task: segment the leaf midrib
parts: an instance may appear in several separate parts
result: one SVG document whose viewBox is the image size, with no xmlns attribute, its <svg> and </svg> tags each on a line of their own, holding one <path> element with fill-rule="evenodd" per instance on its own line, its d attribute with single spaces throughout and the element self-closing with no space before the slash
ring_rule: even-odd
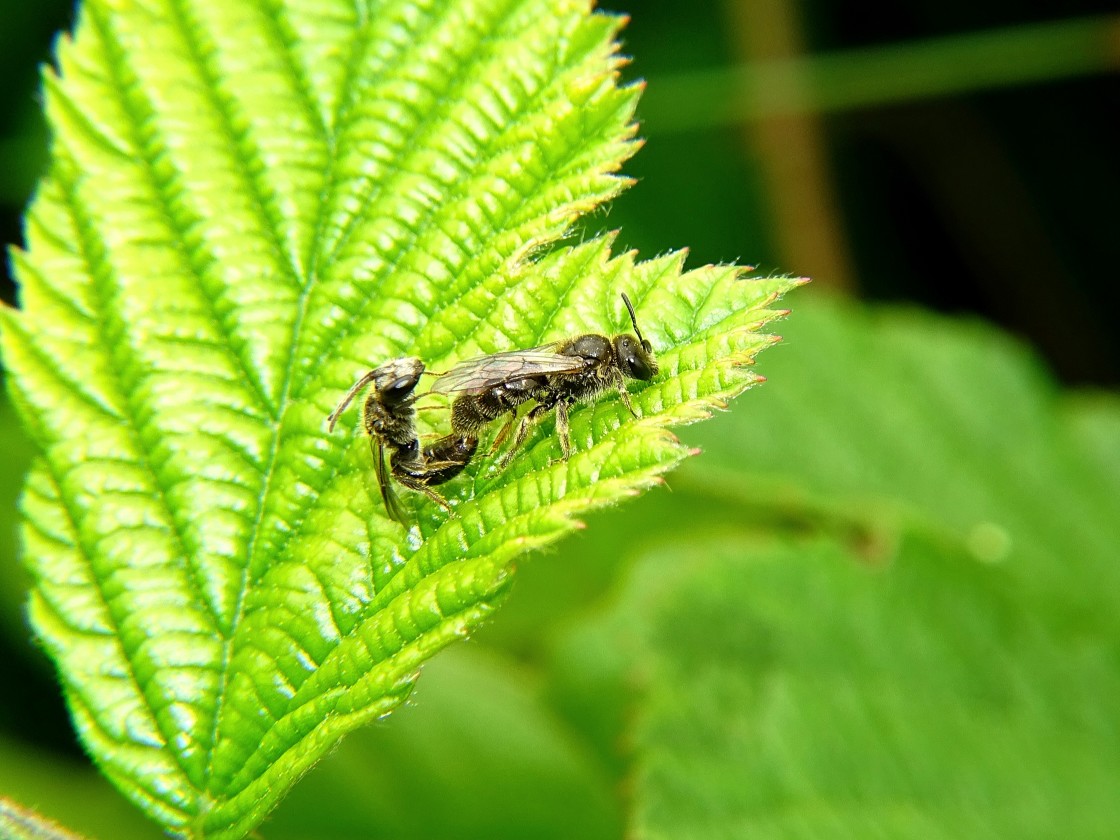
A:
<svg viewBox="0 0 1120 840">
<path fill-rule="evenodd" d="M 343 323 L 341 329 L 323 342 L 325 350 L 309 368 L 317 372 L 327 360 L 330 352 L 335 349 L 358 328 L 359 324 L 368 320 L 362 316 L 370 307 L 377 306 L 383 309 L 389 308 L 394 299 L 385 300 L 371 294 L 365 296 L 362 307 Z M 290 559 L 288 553 L 293 540 L 303 533 L 303 527 L 318 499 L 309 499 L 306 505 L 302 507 L 292 526 L 284 531 L 281 542 L 276 545 L 275 555 L 277 564 L 285 562 Z M 437 222 L 429 216 L 419 228 L 406 250 L 402 252 L 403 256 L 411 254 L 422 234 Z M 528 100 L 522 110 L 528 112 L 533 104 L 537 104 L 541 98 L 554 91 L 553 87 L 547 86 L 541 88 Z M 433 312 L 432 320 L 455 302 L 456 298 L 446 302 L 441 302 Z M 573 68 L 583 62 L 593 49 L 585 53 L 577 53 L 572 57 Z M 570 161 L 562 161 L 549 170 L 550 174 L 558 174 L 563 172 L 563 165 Z M 489 149 L 500 142 L 504 135 L 497 135 L 483 148 Z M 297 384 L 293 392 L 295 401 L 306 397 Z M 395 275 L 391 272 L 381 279 L 382 284 L 389 282 Z M 408 329 L 416 339 L 420 332 L 398 324 L 403 329 Z M 259 584 L 260 578 L 255 576 L 249 585 Z M 338 472 L 332 472 L 327 478 L 327 482 L 337 476 Z M 308 378 L 304 384 L 317 383 L 314 379 Z M 492 302 L 492 307 L 497 308 L 500 299 Z M 251 569 L 260 568 L 259 564 L 253 563 Z M 438 122 L 431 126 L 431 130 L 438 128 Z M 511 124 L 511 130 L 515 129 L 519 124 Z M 396 352 L 403 352 L 404 348 L 398 348 Z M 494 160 L 492 156 L 484 160 L 488 161 Z M 332 256 L 328 263 L 336 258 Z"/>
<path fill-rule="evenodd" d="M 450 81 L 438 104 L 425 119 L 418 121 L 400 147 L 406 154 L 390 168 L 386 164 L 387 176 L 363 196 L 359 208 L 349 215 L 333 243 L 316 265 L 327 269 L 343 260 L 346 246 L 360 224 L 375 215 L 382 197 L 394 195 L 393 188 L 400 178 L 414 171 L 403 165 L 412 157 L 413 151 L 424 148 L 423 140 L 445 124 L 449 113 L 460 104 L 457 93 L 476 78 L 475 70 L 493 60 L 492 53 L 475 50 Z M 413 254 L 423 235 L 431 231 L 438 220 L 435 213 L 429 213 L 405 243 L 399 241 L 394 264 L 370 282 L 361 308 L 342 322 L 342 328 L 336 332 L 324 332 L 317 342 L 320 347 L 318 354 L 306 364 L 306 372 L 293 391 L 298 399 L 307 397 L 308 386 L 317 383 L 317 375 L 326 361 L 365 319 L 363 315 L 375 304 L 384 312 L 400 299 L 396 296 L 387 298 L 380 294 L 398 275 L 396 268 Z M 496 25 L 504 25 L 522 5 L 535 0 L 506 0 Z M 444 206 L 451 206 L 455 199 L 467 196 L 466 186 L 461 179 L 448 193 Z M 429 22 L 429 28 L 434 29 L 442 22 L 442 17 L 434 16 Z M 496 135 L 484 148 L 490 150 L 504 135 Z M 493 160 L 492 155 L 476 162 L 479 168 Z M 301 352 L 292 355 L 302 358 L 307 357 L 307 348 L 300 348 Z M 398 346 L 393 349 L 392 354 L 402 353 L 406 348 Z M 333 206 L 333 200 L 323 204 L 324 211 Z M 547 87 L 539 90 L 537 96 L 547 91 Z"/>
<path fill-rule="evenodd" d="M 456 76 L 451 88 L 456 89 L 464 86 L 474 80 L 473 69 L 479 66 L 484 66 L 494 60 L 492 55 L 487 55 L 482 60 L 470 60 Z M 284 541 L 277 552 L 278 562 L 284 562 L 287 558 L 287 552 L 293 537 L 301 532 L 303 524 L 306 520 L 312 507 L 304 509 L 294 527 L 285 531 Z M 533 105 L 538 104 L 542 98 L 555 93 L 557 86 L 562 83 L 558 81 L 550 85 L 542 86 L 529 98 L 520 103 L 519 114 L 533 113 Z M 297 346 L 302 334 L 301 329 L 306 313 L 306 303 L 318 278 L 314 274 L 300 297 L 300 313 L 293 339 L 293 348 Z M 350 233 L 356 228 L 358 219 L 367 216 L 369 211 L 365 213 L 358 212 L 352 217 L 343 237 L 339 241 L 330 255 L 322 260 L 317 261 L 316 265 L 330 265 L 337 257 L 338 249 L 342 247 Z M 414 140 L 438 129 L 442 121 L 438 112 L 435 117 L 420 122 L 416 125 L 418 130 L 413 136 Z M 597 45 L 589 44 L 587 50 L 568 56 L 568 63 L 573 70 L 578 68 L 594 50 Z M 262 502 L 252 536 L 254 552 L 261 532 L 261 526 L 268 490 L 262 493 Z M 273 439 L 274 446 L 270 451 L 267 487 L 271 487 L 272 479 L 275 474 L 278 436 Z M 292 391 L 292 378 L 290 374 L 294 367 L 291 361 L 297 354 L 294 350 L 289 356 L 289 363 L 285 380 L 285 395 Z M 422 228 L 413 239 L 406 253 L 411 252 L 424 231 L 436 222 L 429 216 Z M 503 9 L 503 21 L 521 8 L 517 0 L 513 0 Z M 242 614 L 242 607 L 245 593 L 256 580 L 250 582 L 249 586 L 244 585 L 244 581 L 239 591 L 238 610 L 238 619 Z M 228 685 L 228 656 L 224 660 L 221 698 L 225 695 Z M 500 144 L 501 140 L 508 135 L 504 133 L 495 135 L 482 149 L 489 150 Z M 353 324 L 362 319 L 356 316 L 344 324 L 342 335 L 348 334 Z M 571 161 L 560 161 L 549 169 L 550 174 L 561 172 L 563 167 Z M 341 339 L 335 334 L 327 344 L 332 347 L 336 347 Z M 211 747 L 208 766 L 212 767 L 213 747 Z M 515 130 L 520 123 L 515 123 L 510 126 L 510 131 Z M 250 562 L 249 570 L 257 568 L 257 564 Z M 392 273 L 382 279 L 383 283 L 392 277 Z M 374 296 L 370 295 L 365 300 L 372 301 Z M 387 185 L 382 192 L 388 193 L 389 189 Z M 404 172 L 403 168 L 398 168 L 396 172 Z M 484 160 L 494 160 L 491 155 Z M 274 722 L 269 728 L 270 730 L 277 724 Z M 368 206 L 374 206 L 372 200 Z M 216 744 L 216 737 L 212 742 Z"/>
<path fill-rule="evenodd" d="M 300 345 L 310 296 L 318 286 L 323 266 L 329 266 L 335 261 L 338 251 L 364 214 L 359 211 L 350 218 L 342 236 L 328 255 L 320 259 L 314 259 L 314 255 L 323 253 L 319 246 L 326 229 L 326 213 L 334 202 L 329 197 L 320 204 L 310 248 L 312 268 L 296 302 L 296 310 L 288 356 L 285 364 L 279 400 L 282 412 L 278 422 L 273 422 L 262 487 L 258 499 L 257 514 L 251 530 L 246 556 L 246 563 L 242 566 L 230 635 L 223 638 L 220 669 L 220 680 L 215 706 L 210 741 L 206 749 L 204 790 L 209 790 L 213 772 L 213 763 L 229 687 L 233 644 L 244 613 L 247 592 L 258 580 L 247 580 L 252 570 L 258 567 L 255 557 L 262 533 L 269 498 L 277 472 L 281 433 L 292 406 L 291 398 L 296 359 L 300 354 Z M 352 102 L 353 84 L 360 76 L 349 66 L 343 80 L 344 88 L 339 97 L 339 123 L 345 113 L 345 105 Z M 329 196 L 333 197 L 339 184 L 336 174 L 338 154 L 329 154 L 323 181 L 331 186 Z M 305 510 L 294 528 L 290 529 L 277 554 L 277 563 L 284 562 L 292 535 L 301 529 L 309 510 Z M 336 151 L 343 142 L 337 138 L 348 127 L 344 123 L 341 131 L 330 132 L 327 144 L 329 150 Z M 355 51 L 360 56 L 364 56 L 372 39 L 367 36 L 363 45 Z M 521 0 L 509 0 L 505 13 L 517 8 Z M 431 25 L 436 26 L 442 18 L 433 15 Z M 171 0 L 177 5 L 183 0 Z"/>
</svg>

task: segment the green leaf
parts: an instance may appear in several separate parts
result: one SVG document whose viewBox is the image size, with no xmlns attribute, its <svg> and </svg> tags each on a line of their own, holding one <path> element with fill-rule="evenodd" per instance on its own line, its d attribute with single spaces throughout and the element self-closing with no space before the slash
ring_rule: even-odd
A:
<svg viewBox="0 0 1120 840">
<path fill-rule="evenodd" d="M 817 305 L 800 307 L 779 351 L 767 355 L 764 372 L 783 387 L 762 390 L 749 405 L 689 434 L 706 452 L 674 477 L 672 500 L 651 495 L 633 508 L 628 528 L 594 533 L 573 548 L 572 574 L 613 561 L 628 572 L 606 611 L 566 633 L 553 656 L 557 701 L 607 752 L 621 740 L 633 746 L 625 772 L 635 791 L 630 831 L 637 837 L 1101 837 L 1120 826 L 1120 732 L 1113 724 L 1120 695 L 1117 556 L 1120 539 L 1120 403 L 1114 395 L 1062 395 L 1023 349 L 991 328 L 913 313 Z M 518 597 L 548 588 L 549 568 L 529 567 Z"/>
<path fill-rule="evenodd" d="M 425 666 L 424 675 L 410 701 L 387 721 L 355 733 L 293 790 L 267 824 L 268 840 L 351 840 L 355 838 L 406 840 L 486 838 L 490 840 L 566 840 L 573 837 L 608 840 L 621 836 L 622 809 L 604 771 L 543 700 L 532 670 L 474 644 L 454 647 Z"/>
<path fill-rule="evenodd" d="M 628 183 L 615 172 L 636 147 L 631 117 L 640 88 L 618 86 L 617 19 L 574 0 L 439 0 L 369 4 L 340 0 L 92 0 L 83 5 L 75 36 L 58 41 L 56 70 L 46 72 L 46 107 L 54 135 L 51 167 L 26 218 L 26 250 L 13 253 L 23 308 L 0 319 L 10 390 L 40 451 L 24 490 L 25 552 L 35 581 L 29 612 L 40 639 L 56 662 L 81 739 L 112 782 L 168 830 L 184 837 L 239 837 L 254 829 L 291 785 L 346 733 L 389 712 L 407 696 L 425 659 L 480 625 L 509 586 L 513 560 L 577 527 L 576 516 L 648 488 L 689 453 L 664 426 L 696 420 L 755 381 L 739 368 L 773 340 L 757 329 L 779 313 L 767 307 L 797 281 L 779 277 L 747 280 L 736 266 L 684 271 L 680 252 L 642 263 L 611 253 L 611 237 L 561 244 L 577 218 L 614 196 Z M 572 414 L 573 458 L 563 463 L 547 423 L 505 474 L 493 476 L 484 457 L 446 490 L 457 512 L 452 518 L 423 498 L 407 498 L 418 524 L 408 534 L 384 515 L 361 434 L 328 436 L 323 419 L 365 369 L 404 354 L 418 354 L 436 370 L 474 353 L 530 346 L 581 331 L 612 332 L 627 328 L 620 292 L 628 291 L 660 356 L 662 375 L 633 394 L 638 421 L 613 396 Z"/>
<path fill-rule="evenodd" d="M 978 324 L 956 322 L 914 312 L 863 313 L 857 309 L 809 308 L 803 317 L 790 321 L 783 352 L 772 355 L 764 372 L 784 387 L 763 390 L 752 403 L 750 437 L 702 428 L 693 436 L 711 457 L 704 460 L 740 473 L 732 482 L 708 482 L 771 514 L 826 513 L 835 520 L 862 523 L 875 539 L 890 539 L 901 530 L 920 530 L 962 544 L 981 562 L 1005 564 L 1026 598 L 1070 632 L 1120 638 L 1120 615 L 1115 608 L 1120 579 L 1115 547 L 1120 544 L 1119 401 L 1115 395 L 1062 395 L 1032 355 L 1004 334 Z M 751 487 L 769 486 L 773 492 L 764 500 Z"/>
<path fill-rule="evenodd" d="M 0 839 L 5 840 L 83 840 L 79 836 L 65 830 L 31 810 L 18 805 L 6 798 L 0 796 Z"/>
<path fill-rule="evenodd" d="M 68 760 L 49 750 L 38 750 L 10 739 L 0 738 L 0 788 L 7 797 L 18 802 L 29 803 L 44 817 L 83 837 L 123 840 L 152 840 L 159 835 L 158 829 L 125 799 L 117 795 L 108 781 L 87 763 Z M 0 838 L 8 837 L 0 829 Z"/>
<path fill-rule="evenodd" d="M 1120 693 L 1120 673 L 1104 652 L 1065 645 L 1016 599 L 1006 568 L 979 565 L 967 554 L 919 537 L 905 537 L 887 567 L 874 567 L 834 537 L 786 545 L 699 538 L 669 545 L 640 564 L 607 634 L 613 640 L 643 617 L 631 663 L 646 685 L 631 735 L 635 745 L 633 834 L 642 838 L 895 837 L 902 838 L 1104 836 L 1120 824 L 1116 790 L 1120 740 L 1108 721 Z"/>
</svg>

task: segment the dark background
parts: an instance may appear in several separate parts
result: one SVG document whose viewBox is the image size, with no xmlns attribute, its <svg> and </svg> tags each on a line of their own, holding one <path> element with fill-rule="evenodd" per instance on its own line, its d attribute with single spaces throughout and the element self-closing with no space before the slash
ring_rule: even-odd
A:
<svg viewBox="0 0 1120 840">
<path fill-rule="evenodd" d="M 1029 79 L 985 86 L 965 75 L 963 90 L 907 96 L 905 74 L 875 69 L 880 47 L 987 32 L 990 45 L 1013 44 L 1024 31 L 1041 42 L 1071 20 L 1115 11 L 1111 2 L 919 2 L 880 7 L 809 0 L 798 5 L 775 0 L 686 3 L 648 0 L 629 9 L 632 19 L 624 34 L 624 51 L 635 58 L 626 77 L 649 82 L 639 115 L 647 145 L 626 168 L 640 182 L 610 209 L 589 220 L 593 228 L 621 228 L 620 247 L 636 247 L 646 257 L 688 244 L 693 263 L 741 261 L 772 271 L 813 276 L 815 293 L 827 290 L 871 300 L 911 303 L 950 313 L 971 313 L 997 323 L 1035 345 L 1065 384 L 1115 386 L 1120 380 L 1120 334 L 1113 322 L 1120 305 L 1117 197 L 1120 193 L 1120 92 L 1115 73 L 1120 63 L 1120 14 L 1086 24 L 1112 43 L 1097 53 L 1073 47 L 1056 50 L 1045 63 L 1029 56 L 1014 62 Z M 0 0 L 0 208 L 0 234 L 6 243 L 20 242 L 20 214 L 46 161 L 46 134 L 38 113 L 38 63 L 47 60 L 54 33 L 71 23 L 71 3 L 54 0 Z M 758 89 L 782 100 L 755 70 L 777 60 L 795 63 L 831 53 L 842 62 L 871 61 L 849 103 L 787 114 L 719 85 L 733 78 L 761 78 Z M 79 753 L 48 666 L 26 646 L 4 657 L 9 686 L 0 695 L 0 726 L 8 735 L 62 752 Z M 927 53 L 926 70 L 953 70 L 953 53 Z M 10 303 L 16 295 L 6 265 L 0 295 Z M 874 92 L 898 78 L 901 91 L 882 97 Z M 7 453 L 9 470 L 27 453 Z"/>
</svg>

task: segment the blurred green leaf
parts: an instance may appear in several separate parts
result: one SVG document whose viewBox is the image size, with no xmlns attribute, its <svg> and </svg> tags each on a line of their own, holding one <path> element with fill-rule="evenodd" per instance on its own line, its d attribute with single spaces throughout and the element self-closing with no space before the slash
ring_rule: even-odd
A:
<svg viewBox="0 0 1120 840">
<path fill-rule="evenodd" d="M 705 463 L 727 469 L 726 480 L 705 479 L 706 492 L 718 491 L 772 517 L 831 517 L 872 529 L 884 539 L 903 528 L 927 530 L 965 546 L 978 561 L 1005 564 L 1012 579 L 1039 611 L 1074 633 L 1120 639 L 1120 613 L 1115 609 L 1120 586 L 1116 547 L 1120 545 L 1120 436 L 1112 434 L 1120 421 L 1120 399 L 1113 395 L 1063 397 L 1033 355 L 1006 335 L 980 324 L 955 321 L 919 313 L 811 306 L 785 329 L 788 342 L 762 371 L 783 384 L 781 389 L 764 389 L 752 400 L 749 415 L 737 415 L 749 428 L 698 430 L 690 438 L 705 448 Z"/>
<path fill-rule="evenodd" d="M 643 617 L 636 668 L 646 688 L 633 730 L 636 755 L 634 833 L 648 838 L 791 837 L 1102 837 L 1120 826 L 1120 805 L 1114 793 L 1120 777 L 1120 738 L 1109 714 L 1120 694 L 1120 674 L 1103 649 L 1078 651 L 1063 645 L 1018 602 L 1005 569 L 985 566 L 933 542 L 907 537 L 886 568 L 867 567 L 850 548 L 832 539 L 780 546 L 699 539 L 667 548 L 640 565 L 619 606 L 619 615 Z"/>
<path fill-rule="evenodd" d="M 762 370 L 782 387 L 764 388 L 730 415 L 688 435 L 706 450 L 672 479 L 673 493 L 648 496 L 622 519 L 629 528 L 590 532 L 570 546 L 571 563 L 530 566 L 518 594 L 538 606 L 559 565 L 578 577 L 585 568 L 633 568 L 606 608 L 557 632 L 552 657 L 554 703 L 635 786 L 631 831 L 638 837 L 1104 837 L 1120 828 L 1120 732 L 1113 723 L 1120 698 L 1117 563 L 1120 521 L 1120 402 L 1113 396 L 1060 396 L 1029 353 L 991 328 L 912 313 L 817 305 L 800 307 Z M 586 579 L 567 616 L 597 594 Z M 619 761 L 620 731 L 630 748 Z"/>
<path fill-rule="evenodd" d="M 744 277 L 734 265 L 683 271 L 683 253 L 637 264 L 632 254 L 611 256 L 611 236 L 559 247 L 574 221 L 625 188 L 616 171 L 636 147 L 631 117 L 640 88 L 617 85 L 616 17 L 592 13 L 586 0 L 442 0 L 369 7 L 346 0 L 90 2 L 46 77 L 46 106 L 54 137 L 51 168 L 27 217 L 27 250 L 13 253 L 23 310 L 0 312 L 10 390 L 41 453 L 24 491 L 25 545 L 36 584 L 29 607 L 36 632 L 58 665 L 80 737 L 112 782 L 169 831 L 187 837 L 242 837 L 254 828 L 302 774 L 346 733 L 389 712 L 407 696 L 424 661 L 483 622 L 509 585 L 513 559 L 576 528 L 575 515 L 634 495 L 689 454 L 664 427 L 696 420 L 755 381 L 741 367 L 773 341 L 758 329 L 781 313 L 767 307 L 797 280 Z M 626 329 L 623 289 L 642 312 L 658 314 L 647 333 L 661 353 L 662 376 L 635 393 L 636 422 L 616 397 L 572 414 L 573 458 L 559 463 L 554 435 L 540 427 L 512 468 L 496 478 L 485 467 L 448 488 L 456 517 L 414 498 L 418 524 L 407 533 L 385 516 L 372 481 L 366 441 L 327 436 L 323 420 L 342 392 L 369 366 L 413 352 L 438 369 L 468 355 L 536 344 L 573 333 Z"/>
<path fill-rule="evenodd" d="M 97 840 L 157 840 L 162 833 L 126 801 L 117 795 L 107 780 L 88 765 L 81 765 L 52 753 L 34 749 L 10 740 L 0 739 L 0 791 L 14 800 L 33 807 L 46 818 L 63 824 L 70 830 Z"/>
<path fill-rule="evenodd" d="M 443 840 L 547 838 L 614 838 L 620 835 L 622 816 L 606 772 L 542 700 L 531 670 L 472 645 L 451 649 L 429 664 L 410 701 L 388 721 L 354 734 L 295 789 L 265 827 L 268 840 L 321 840 L 439 838 Z"/>
<path fill-rule="evenodd" d="M 31 810 L 19 805 L 4 797 L 0 797 L 0 839 L 5 840 L 82 840 L 77 835 L 65 830 Z"/>
</svg>

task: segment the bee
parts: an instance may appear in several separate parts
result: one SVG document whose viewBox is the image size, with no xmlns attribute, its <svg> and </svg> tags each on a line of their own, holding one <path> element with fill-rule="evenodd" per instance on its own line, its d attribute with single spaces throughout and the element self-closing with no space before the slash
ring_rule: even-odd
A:
<svg viewBox="0 0 1120 840">
<path fill-rule="evenodd" d="M 452 510 L 448 502 L 430 487 L 453 479 L 468 465 L 478 445 L 477 436 L 455 432 L 423 447 L 415 430 L 415 388 L 425 370 L 424 362 L 414 356 L 390 361 L 364 374 L 351 388 L 328 418 L 328 431 L 332 431 L 340 415 L 362 389 L 373 383 L 363 407 L 363 424 L 368 434 L 380 491 L 388 514 L 394 520 L 405 524 L 405 516 L 390 480 L 390 476 L 405 487 L 423 493 L 447 510 Z M 391 452 L 387 466 L 385 449 Z"/>
<path fill-rule="evenodd" d="M 650 381 L 659 372 L 652 347 L 639 330 L 634 307 L 624 292 L 621 296 L 629 313 L 635 334 L 620 334 L 611 339 L 599 334 L 584 334 L 527 350 L 504 352 L 473 358 L 460 363 L 434 381 L 431 392 L 455 396 L 451 405 L 451 427 L 454 434 L 476 437 L 487 424 L 508 413 L 509 418 L 496 438 L 491 450 L 497 450 L 510 434 L 522 404 L 534 399 L 536 405 L 522 417 L 509 449 L 499 462 L 499 468 L 506 467 L 523 443 L 533 425 L 548 411 L 556 410 L 556 426 L 563 456 L 567 460 L 571 451 L 569 420 L 569 409 L 579 401 L 591 399 L 613 385 L 630 413 L 636 416 L 626 388 L 626 378 Z"/>
</svg>

